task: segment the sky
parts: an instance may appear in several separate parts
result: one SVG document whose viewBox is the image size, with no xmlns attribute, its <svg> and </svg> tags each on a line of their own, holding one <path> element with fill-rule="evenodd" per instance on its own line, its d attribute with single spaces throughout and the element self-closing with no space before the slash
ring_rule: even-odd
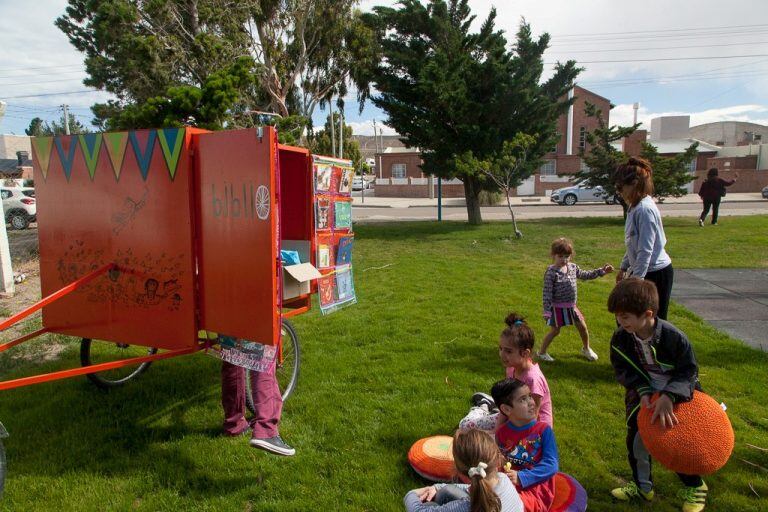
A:
<svg viewBox="0 0 768 512">
<path fill-rule="evenodd" d="M 550 47 L 545 54 L 546 69 L 550 71 L 555 61 L 576 60 L 583 69 L 577 84 L 609 99 L 615 106 L 610 115 L 611 124 L 627 125 L 632 123 L 633 103 L 639 102 L 638 120 L 649 128 L 650 119 L 664 115 L 691 115 L 691 126 L 723 120 L 749 121 L 768 125 L 768 7 L 765 0 L 645 0 L 641 2 L 620 2 L 611 0 L 469 0 L 477 28 L 495 4 L 497 11 L 496 25 L 512 41 L 522 18 L 530 24 L 535 35 L 550 33 Z M 81 122 L 89 124 L 90 117 L 89 105 L 109 99 L 108 93 L 90 90 L 81 84 L 85 75 L 82 56 L 52 23 L 66 8 L 66 0 L 37 0 L 32 10 L 26 2 L 0 0 L 0 100 L 7 102 L 6 115 L 0 122 L 0 133 L 23 134 L 33 116 L 49 120 L 60 117 L 60 105 L 66 103 Z M 352 94 L 346 101 L 345 118 L 357 134 L 372 134 L 374 118 L 381 128 L 387 115 L 368 103 L 361 114 Z M 376 5 L 395 5 L 392 0 L 362 0 L 359 7 L 367 11 Z M 317 111 L 313 120 L 315 125 L 321 125 L 327 112 Z M 384 126 L 384 134 L 395 134 L 390 127 Z"/>
</svg>

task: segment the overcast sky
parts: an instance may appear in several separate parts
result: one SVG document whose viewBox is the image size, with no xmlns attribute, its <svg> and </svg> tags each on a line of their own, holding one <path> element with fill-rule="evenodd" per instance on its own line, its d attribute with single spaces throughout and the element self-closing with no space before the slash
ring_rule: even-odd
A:
<svg viewBox="0 0 768 512">
<path fill-rule="evenodd" d="M 691 114 L 691 125 L 723 120 L 740 120 L 768 124 L 768 3 L 764 0 L 645 0 L 641 2 L 620 2 L 613 0 L 470 0 L 470 5 L 480 21 L 486 17 L 492 5 L 497 5 L 497 25 L 512 40 L 522 17 L 530 23 L 535 34 L 547 32 L 553 37 L 545 58 L 546 63 L 575 59 L 585 70 L 579 77 L 579 84 L 611 100 L 616 106 L 610 113 L 611 123 L 628 124 L 632 122 L 632 103 L 640 102 L 639 120 L 647 123 L 651 118 L 672 114 Z M 22 133 L 33 116 L 56 119 L 58 106 L 66 102 L 83 123 L 90 121 L 89 105 L 109 97 L 102 92 L 90 92 L 81 84 L 84 77 L 82 57 L 52 23 L 66 8 L 65 0 L 38 0 L 33 3 L 0 0 L 0 99 L 8 104 L 5 118 L 0 121 L 0 133 Z M 386 116 L 370 105 L 359 115 L 353 99 L 349 98 L 346 116 L 356 133 L 372 133 L 372 120 L 384 121 Z M 365 11 L 376 5 L 394 5 L 390 0 L 363 0 L 360 5 Z M 318 112 L 314 121 L 318 126 L 326 113 Z"/>
</svg>

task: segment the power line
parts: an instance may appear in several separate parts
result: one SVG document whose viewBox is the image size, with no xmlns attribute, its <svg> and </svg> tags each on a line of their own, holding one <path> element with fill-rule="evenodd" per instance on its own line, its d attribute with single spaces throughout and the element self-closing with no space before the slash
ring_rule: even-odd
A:
<svg viewBox="0 0 768 512">
<path fill-rule="evenodd" d="M 569 53 L 596 53 L 613 52 L 636 51 L 644 51 L 667 50 L 677 49 L 700 48 L 713 47 L 736 46 L 744 46 L 752 44 L 768 44 L 768 41 L 760 41 L 762 42 L 738 43 L 717 44 L 705 45 L 675 46 L 671 47 L 660 47 L 638 48 L 606 49 L 582 50 L 558 51 L 550 53 L 564 54 Z"/>
<path fill-rule="evenodd" d="M 661 40 L 670 41 L 678 40 L 685 41 L 692 39 L 701 39 L 705 38 L 710 39 L 717 36 L 729 36 L 729 40 L 735 37 L 751 37 L 768 33 L 768 30 L 758 30 L 760 31 L 742 32 L 720 32 L 716 33 L 675 35 L 641 36 L 630 36 L 626 37 L 616 36 L 595 38 L 591 39 L 571 40 L 564 41 L 554 38 L 550 46 L 570 46 L 576 44 L 588 44 L 605 43 L 628 42 L 636 43 L 639 42 L 653 42 Z"/>
<path fill-rule="evenodd" d="M 686 57 L 664 58 L 642 59 L 603 60 L 601 61 L 577 61 L 577 64 L 589 64 L 612 63 L 622 63 L 645 62 L 671 61 L 690 60 L 703 60 L 722 59 L 741 58 L 764 57 L 768 56 L 768 54 L 754 54 L 750 55 L 741 55 L 719 56 Z M 545 65 L 551 65 L 556 64 L 555 62 L 549 62 Z"/>
<path fill-rule="evenodd" d="M 57 68 L 76 67 L 82 67 L 82 64 L 69 64 L 71 65 L 66 65 L 44 66 L 40 67 L 20 68 L 3 68 L 4 71 L 12 71 L 10 72 L 19 71 L 35 70 L 44 69 L 53 69 Z"/>
<path fill-rule="evenodd" d="M 14 78 L 33 77 L 40 76 L 61 75 L 72 74 L 76 73 L 81 74 L 85 72 L 85 70 L 74 70 L 72 71 L 61 71 L 49 73 L 40 73 L 24 74 L 20 75 L 18 74 L 6 75 L 0 76 L 0 78 Z"/>
<path fill-rule="evenodd" d="M 11 99 L 29 98 L 40 97 L 63 95 L 75 94 L 94 93 L 106 92 L 107 91 L 93 90 L 82 90 L 80 91 L 74 91 L 58 92 L 41 94 L 25 95 L 6 97 L 3 98 L 4 100 Z"/>
<path fill-rule="evenodd" d="M 5 83 L 0 83 L 0 87 L 4 87 L 24 85 L 34 85 L 52 83 L 60 82 L 77 81 L 82 81 L 82 79 L 78 77 L 72 77 L 74 78 L 69 78 L 54 80 L 47 80 L 40 82 L 34 82 L 26 81 L 28 82 Z"/>
<path fill-rule="evenodd" d="M 559 37 L 570 37 L 594 35 L 604 35 L 627 34 L 652 33 L 661 32 L 674 32 L 691 31 L 712 30 L 716 30 L 736 28 L 768 27 L 768 24 L 755 24 L 751 25 L 736 25 L 712 27 L 702 27 L 682 29 L 662 29 L 638 31 L 630 31 L 612 32 L 593 34 L 588 33 L 570 34 L 563 34 L 557 36 Z"/>
</svg>

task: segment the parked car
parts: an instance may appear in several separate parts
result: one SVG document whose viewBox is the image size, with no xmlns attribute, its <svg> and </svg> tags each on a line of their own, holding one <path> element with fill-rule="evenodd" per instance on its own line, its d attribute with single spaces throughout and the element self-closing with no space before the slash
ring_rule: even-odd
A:
<svg viewBox="0 0 768 512">
<path fill-rule="evenodd" d="M 613 204 L 617 201 L 614 196 L 609 197 L 605 190 L 600 186 L 590 187 L 581 184 L 573 186 L 567 187 L 554 190 L 550 197 L 552 202 L 571 206 L 579 202 L 604 202 L 607 204 Z"/>
<path fill-rule="evenodd" d="M 28 228 L 29 224 L 36 221 L 36 201 L 33 188 L 0 188 L 0 195 L 2 199 L 6 223 L 8 223 L 15 229 L 19 230 Z"/>
<path fill-rule="evenodd" d="M 768 199 L 768 186 L 767 186 L 762 189 L 762 197 L 766 199 Z"/>
<path fill-rule="evenodd" d="M 371 189 L 371 181 L 361 176 L 354 176 L 352 184 L 352 190 L 363 190 L 363 188 L 367 189 Z"/>
</svg>

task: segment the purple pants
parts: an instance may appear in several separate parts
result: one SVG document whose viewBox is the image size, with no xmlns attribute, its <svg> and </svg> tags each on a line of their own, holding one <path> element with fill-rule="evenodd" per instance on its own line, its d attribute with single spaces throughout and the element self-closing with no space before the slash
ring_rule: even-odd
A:
<svg viewBox="0 0 768 512">
<path fill-rule="evenodd" d="M 282 399 L 274 373 L 251 372 L 251 385 L 255 408 L 255 414 L 249 423 L 245 418 L 246 401 L 245 388 L 245 369 L 226 362 L 222 362 L 222 404 L 225 417 L 223 427 L 226 434 L 233 436 L 239 435 L 250 426 L 253 438 L 263 439 L 277 436 L 282 407 Z"/>
</svg>

